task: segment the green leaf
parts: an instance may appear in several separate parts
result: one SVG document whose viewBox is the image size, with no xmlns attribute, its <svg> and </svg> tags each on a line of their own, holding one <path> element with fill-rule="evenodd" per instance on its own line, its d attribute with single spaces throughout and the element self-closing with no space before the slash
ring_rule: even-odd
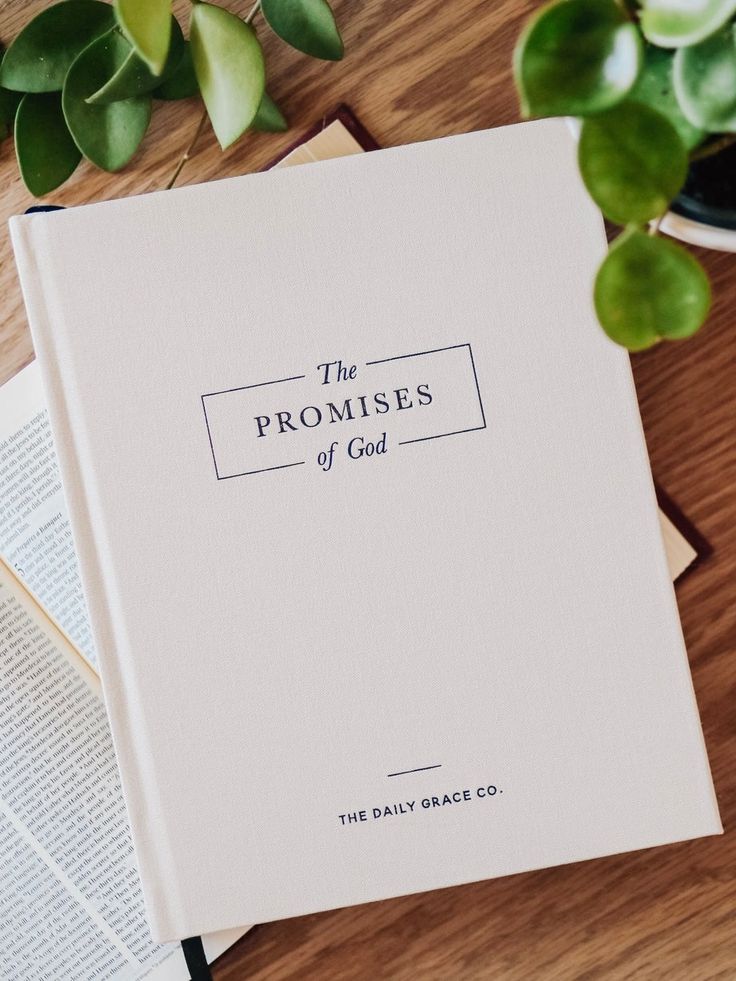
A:
<svg viewBox="0 0 736 981">
<path fill-rule="evenodd" d="M 90 42 L 110 29 L 114 23 L 114 13 L 110 6 L 97 0 L 65 0 L 42 11 L 22 30 L 7 50 L 0 69 L 0 86 L 22 92 L 48 92 L 61 90 L 68 70 L 77 56 Z"/>
<path fill-rule="evenodd" d="M 736 129 L 736 45 L 733 24 L 699 44 L 679 49 L 674 56 L 674 85 L 676 96 L 685 115 L 694 124 L 710 132 L 728 132 Z"/>
<path fill-rule="evenodd" d="M 265 132 L 282 132 L 288 130 L 288 122 L 277 105 L 265 91 L 255 117 L 251 125 L 252 129 Z"/>
<path fill-rule="evenodd" d="M 700 42 L 712 34 L 728 21 L 736 11 L 736 0 L 665 0 L 646 0 L 642 5 L 640 24 L 645 37 L 652 43 L 664 48 L 678 48 Z"/>
<path fill-rule="evenodd" d="M 262 0 L 261 9 L 265 19 L 273 31 L 283 40 L 298 50 L 314 57 L 326 60 L 340 60 L 344 53 L 344 46 L 331 9 L 326 0 Z"/>
<path fill-rule="evenodd" d="M 90 105 L 86 100 L 110 78 L 126 60 L 131 49 L 129 44 L 116 28 L 87 47 L 74 62 L 66 77 L 62 97 L 62 105 L 67 125 L 77 145 L 87 159 L 106 171 L 117 171 L 127 163 L 136 151 L 148 127 L 151 113 L 151 97 L 144 95 L 105 105 Z"/>
<path fill-rule="evenodd" d="M 618 224 L 643 223 L 664 214 L 684 183 L 688 165 L 687 151 L 672 124 L 661 114 L 643 104 L 627 102 L 604 113 L 587 119 L 583 123 L 578 150 L 579 165 L 584 182 L 590 194 L 607 217 Z"/>
<path fill-rule="evenodd" d="M 262 50 L 253 29 L 242 20 L 222 8 L 204 3 L 195 3 L 192 9 L 190 27 L 190 46 L 196 77 L 217 138 L 223 149 L 235 142 L 252 123 L 262 99 L 265 82 L 265 70 Z"/>
<path fill-rule="evenodd" d="M 192 97 L 199 93 L 199 88 L 194 70 L 189 42 L 185 42 L 183 51 L 178 64 L 170 75 L 166 75 L 165 79 L 153 92 L 154 98 L 170 101 Z"/>
<path fill-rule="evenodd" d="M 701 143 L 706 134 L 702 128 L 693 125 L 685 116 L 675 95 L 672 73 L 674 56 L 672 52 L 647 44 L 644 66 L 634 87 L 630 93 L 628 99 L 648 105 L 666 117 L 674 126 L 687 149 L 691 149 Z"/>
<path fill-rule="evenodd" d="M 642 59 L 643 47 L 640 35 L 635 25 L 627 19 L 615 0 L 565 0 L 544 6 L 530 21 L 519 40 L 514 55 L 514 73 L 525 116 L 588 115 L 602 111 L 623 100 L 636 81 Z"/>
<path fill-rule="evenodd" d="M 136 53 L 132 47 L 123 63 L 111 78 L 96 92 L 87 99 L 90 104 L 104 104 L 129 98 L 152 91 L 173 73 L 183 56 L 185 42 L 178 23 L 172 16 L 171 41 L 165 66 L 161 76 L 154 76 L 147 65 Z"/>
<path fill-rule="evenodd" d="M 710 306 L 710 288 L 706 272 L 690 253 L 670 240 L 649 235 L 637 228 L 628 228 L 613 244 L 597 275 L 594 290 L 595 307 L 601 325 L 611 339 L 632 351 L 640 350 L 650 346 L 661 338 L 678 339 L 692 335 L 704 322 Z"/>
<path fill-rule="evenodd" d="M 81 154 L 67 128 L 62 109 L 60 93 L 27 94 L 22 98 L 15 121 L 15 148 L 20 172 L 25 185 L 32 194 L 40 197 L 61 185 L 75 170 L 81 158 Z"/>
<path fill-rule="evenodd" d="M 114 0 L 114 8 L 117 20 L 126 36 L 139 56 L 148 66 L 154 75 L 160 76 L 164 69 L 170 44 L 172 19 L 171 14 L 171 0 Z"/>
</svg>

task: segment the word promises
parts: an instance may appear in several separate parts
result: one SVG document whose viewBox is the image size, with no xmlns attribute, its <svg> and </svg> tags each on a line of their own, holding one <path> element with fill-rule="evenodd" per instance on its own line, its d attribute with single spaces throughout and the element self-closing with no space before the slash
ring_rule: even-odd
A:
<svg viewBox="0 0 736 981">
<path fill-rule="evenodd" d="M 417 405 L 430 405 L 433 399 L 428 384 L 418 384 L 414 390 L 405 387 L 397 388 L 389 393 L 384 391 L 347 398 L 341 401 L 331 401 L 318 405 L 307 405 L 297 410 L 293 409 L 276 411 L 275 416 L 265 415 L 256 416 L 254 420 L 259 438 L 265 437 L 272 431 L 282 435 L 291 432 L 297 432 L 300 427 L 311 429 L 325 422 L 332 424 L 366 418 L 373 414 L 381 415 L 391 411 L 400 411 L 410 409 Z"/>
</svg>

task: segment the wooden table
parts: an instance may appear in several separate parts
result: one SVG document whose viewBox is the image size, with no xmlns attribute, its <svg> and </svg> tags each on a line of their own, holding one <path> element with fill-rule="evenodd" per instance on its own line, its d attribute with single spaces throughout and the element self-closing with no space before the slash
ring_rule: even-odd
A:
<svg viewBox="0 0 736 981">
<path fill-rule="evenodd" d="M 663 345 L 633 358 L 636 380 L 655 477 L 713 545 L 714 555 L 681 582 L 677 593 L 726 836 L 708 839 L 259 926 L 220 959 L 213 972 L 218 981 L 241 979 L 453 979 L 488 978 L 506 981 L 581 981 L 585 979 L 700 981 L 736 979 L 736 837 L 728 833 L 736 817 L 736 602 L 736 331 L 731 312 L 736 305 L 736 260 L 728 254 L 702 253 L 713 280 L 716 301 L 709 325 L 694 341 Z M 287 50 L 256 20 L 267 48 L 271 92 L 293 121 L 291 134 L 249 136 L 223 155 L 207 128 L 179 183 L 204 181 L 259 169 L 296 135 L 341 101 L 347 101 L 384 147 L 513 122 L 519 117 L 509 69 L 512 48 L 522 20 L 534 5 L 513 0 L 458 0 L 454 3 L 338 0 L 336 7 L 348 54 L 341 64 L 317 63 Z M 196 127 L 200 110 L 193 102 L 158 106 L 142 149 L 123 173 L 109 176 L 85 164 L 52 200 L 66 206 L 163 188 Z M 10 139 L 0 146 L 0 296 L 0 383 L 33 357 L 4 220 L 34 203 L 20 182 Z M 45 5 L 41 0 L 6 0 L 0 6 L 0 37 L 6 41 L 31 14 Z M 230 7 L 245 12 L 244 0 L 232 0 Z"/>
</svg>

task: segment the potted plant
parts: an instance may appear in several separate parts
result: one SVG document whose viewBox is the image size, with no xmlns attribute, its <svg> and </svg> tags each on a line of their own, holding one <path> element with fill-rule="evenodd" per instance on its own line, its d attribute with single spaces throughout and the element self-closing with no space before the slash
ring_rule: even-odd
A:
<svg viewBox="0 0 736 981">
<path fill-rule="evenodd" d="M 514 60 L 515 77 L 524 116 L 567 116 L 579 119 L 578 163 L 585 186 L 608 220 L 623 227 L 596 275 L 594 301 L 600 323 L 611 339 L 634 351 L 663 340 L 690 337 L 704 323 L 710 304 L 710 287 L 704 269 L 690 253 L 661 232 L 693 243 L 736 252 L 736 0 L 554 0 L 532 15 L 517 43 Z"/>
</svg>

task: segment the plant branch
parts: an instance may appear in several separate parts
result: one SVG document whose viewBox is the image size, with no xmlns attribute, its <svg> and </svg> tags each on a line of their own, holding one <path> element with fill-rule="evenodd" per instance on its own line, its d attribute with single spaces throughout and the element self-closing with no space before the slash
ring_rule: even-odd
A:
<svg viewBox="0 0 736 981">
<path fill-rule="evenodd" d="M 260 8 L 260 0 L 256 0 L 256 2 L 247 15 L 245 19 L 245 24 L 250 24 L 258 12 Z"/>
<path fill-rule="evenodd" d="M 204 107 L 194 134 L 190 142 L 181 157 L 176 167 L 172 176 L 166 185 L 167 190 L 173 188 L 185 165 L 190 158 L 203 129 L 207 118 L 207 111 Z"/>
<path fill-rule="evenodd" d="M 618 6 L 629 20 L 635 23 L 638 21 L 639 15 L 638 6 L 635 0 L 618 0 Z"/>
<path fill-rule="evenodd" d="M 714 140 L 699 147 L 690 156 L 690 162 L 701 160 L 716 154 L 736 142 L 736 133 L 728 133 L 722 135 Z"/>
</svg>

